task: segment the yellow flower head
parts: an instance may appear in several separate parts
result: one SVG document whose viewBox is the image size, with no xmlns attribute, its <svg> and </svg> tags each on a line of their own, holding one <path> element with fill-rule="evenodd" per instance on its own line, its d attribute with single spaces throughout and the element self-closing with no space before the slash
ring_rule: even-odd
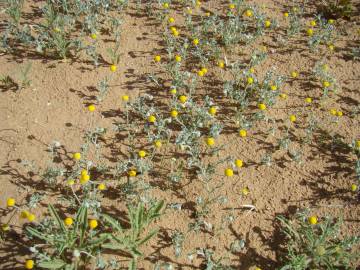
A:
<svg viewBox="0 0 360 270">
<path fill-rule="evenodd" d="M 193 44 L 193 45 L 197 46 L 199 43 L 199 39 L 195 38 L 195 40 L 194 38 L 192 42 Z"/>
<path fill-rule="evenodd" d="M 75 184 L 75 180 L 73 179 L 68 179 L 67 182 L 67 184 L 71 186 Z"/>
<path fill-rule="evenodd" d="M 135 177 L 137 175 L 137 171 L 135 170 L 130 170 L 128 173 L 129 176 L 131 177 Z"/>
<path fill-rule="evenodd" d="M 277 86 L 275 85 L 271 85 L 270 88 L 272 91 L 276 91 L 277 90 Z"/>
<path fill-rule="evenodd" d="M 296 120 L 296 116 L 294 115 L 290 115 L 289 119 L 291 122 L 295 122 Z"/>
<path fill-rule="evenodd" d="M 292 78 L 294 78 L 298 77 L 298 72 L 294 71 L 292 71 L 290 75 L 291 75 Z"/>
<path fill-rule="evenodd" d="M 264 24 L 265 27 L 268 28 L 271 26 L 271 21 L 267 20 L 266 20 Z"/>
<path fill-rule="evenodd" d="M 252 10 L 249 9 L 245 11 L 244 15 L 248 17 L 252 17 L 253 15 L 253 14 Z"/>
<path fill-rule="evenodd" d="M 156 55 L 154 58 L 155 63 L 156 62 L 160 62 L 161 60 L 161 56 L 160 55 Z"/>
<path fill-rule="evenodd" d="M 129 96 L 127 95 L 123 95 L 122 98 L 123 101 L 127 102 L 129 100 Z"/>
<path fill-rule="evenodd" d="M 335 109 L 330 109 L 330 111 L 329 111 L 331 115 L 334 115 L 335 116 L 337 112 Z"/>
<path fill-rule="evenodd" d="M 258 103 L 258 108 L 261 110 L 266 110 L 266 108 L 267 108 L 265 104 L 261 103 L 259 105 Z"/>
<path fill-rule="evenodd" d="M 305 99 L 306 104 L 307 103 L 312 103 L 312 98 L 308 97 Z"/>
<path fill-rule="evenodd" d="M 22 212 L 21 210 L 20 217 L 24 219 L 28 218 L 29 214 L 30 214 L 27 210 L 23 210 Z"/>
<path fill-rule="evenodd" d="M 96 229 L 94 228 L 98 227 L 98 223 L 97 220 L 93 219 L 92 218 L 89 222 L 89 227 L 92 229 Z"/>
<path fill-rule="evenodd" d="M 165 2 L 164 4 L 163 2 L 163 7 L 166 9 L 170 8 L 169 7 L 169 3 Z"/>
<path fill-rule="evenodd" d="M 240 137 L 246 137 L 247 135 L 247 131 L 245 129 L 241 129 L 239 132 Z"/>
<path fill-rule="evenodd" d="M 313 36 L 314 32 L 314 30 L 310 28 L 308 29 L 307 30 L 307 35 L 309 36 Z"/>
<path fill-rule="evenodd" d="M 180 97 L 179 95 L 179 100 L 181 103 L 185 103 L 187 101 L 187 97 L 185 95 L 181 95 Z"/>
<path fill-rule="evenodd" d="M 218 67 L 223 68 L 225 67 L 225 65 L 224 61 L 220 60 L 219 59 L 218 64 L 217 62 Z"/>
<path fill-rule="evenodd" d="M 26 260 L 25 263 L 25 268 L 28 269 L 33 269 L 35 264 L 33 260 L 29 259 L 30 260 Z"/>
<path fill-rule="evenodd" d="M 159 140 L 156 140 L 154 143 L 155 147 L 157 148 L 161 148 L 162 144 L 163 143 Z"/>
<path fill-rule="evenodd" d="M 288 14 L 290 13 L 286 12 L 282 14 L 284 15 L 283 16 L 286 18 L 290 15 Z"/>
<path fill-rule="evenodd" d="M 247 84 L 249 85 L 253 84 L 254 80 L 252 77 L 248 77 L 247 80 Z"/>
<path fill-rule="evenodd" d="M 178 115 L 178 111 L 174 109 L 174 111 L 173 109 L 170 113 L 171 117 L 176 118 Z"/>
<path fill-rule="evenodd" d="M 343 116 L 343 112 L 342 111 L 338 111 L 337 110 L 336 115 L 339 117 Z"/>
<path fill-rule="evenodd" d="M 247 196 L 250 192 L 249 188 L 248 187 L 244 187 L 241 191 L 241 193 L 245 196 Z"/>
<path fill-rule="evenodd" d="M 351 190 L 352 192 L 356 192 L 358 188 L 359 187 L 355 184 L 352 184 L 351 186 Z"/>
<path fill-rule="evenodd" d="M 142 150 L 141 149 L 138 153 L 138 155 L 140 158 L 144 158 L 146 155 L 147 154 L 146 151 Z"/>
<path fill-rule="evenodd" d="M 115 72 L 117 70 L 117 66 L 114 64 L 110 66 L 110 70 L 113 72 Z"/>
<path fill-rule="evenodd" d="M 90 180 L 90 176 L 88 175 L 81 175 L 80 178 L 80 183 L 84 185 L 85 184 Z"/>
<path fill-rule="evenodd" d="M 177 62 L 181 62 L 182 58 L 180 55 L 176 55 L 175 58 L 176 63 Z"/>
<path fill-rule="evenodd" d="M 171 94 L 174 95 L 178 92 L 177 91 L 176 88 L 171 88 L 170 91 Z"/>
<path fill-rule="evenodd" d="M 94 33 L 89 36 L 94 40 L 98 39 L 97 38 L 97 34 Z"/>
<path fill-rule="evenodd" d="M 239 168 L 243 167 L 243 161 L 240 159 L 236 159 L 235 162 L 234 161 L 236 167 Z"/>
<path fill-rule="evenodd" d="M 174 23 L 175 21 L 176 20 L 172 17 L 169 17 L 168 20 L 169 23 Z"/>
<path fill-rule="evenodd" d="M 318 224 L 317 223 L 318 221 L 316 216 L 311 216 L 308 218 L 308 222 L 312 225 Z"/>
<path fill-rule="evenodd" d="M 206 140 L 206 144 L 209 146 L 213 146 L 215 143 L 215 139 L 212 137 L 208 137 Z"/>
<path fill-rule="evenodd" d="M 286 93 L 282 93 L 278 96 L 280 96 L 280 98 L 285 99 L 287 98 L 287 94 Z"/>
<path fill-rule="evenodd" d="M 104 183 L 100 183 L 97 187 L 98 190 L 102 191 L 106 189 L 106 185 Z"/>
<path fill-rule="evenodd" d="M 315 26 L 317 25 L 315 20 L 311 20 L 313 21 L 310 21 L 310 25 L 314 27 Z"/>
<path fill-rule="evenodd" d="M 95 111 L 95 106 L 92 104 L 88 106 L 88 111 L 92 112 Z"/>
<path fill-rule="evenodd" d="M 235 9 L 235 4 L 229 4 L 229 9 Z"/>
<path fill-rule="evenodd" d="M 27 219 L 29 222 L 33 222 L 36 218 L 37 217 L 33 214 L 29 213 L 27 217 Z"/>
<path fill-rule="evenodd" d="M 205 67 L 202 67 L 201 70 L 204 74 L 205 75 L 208 71 L 209 70 Z"/>
<path fill-rule="evenodd" d="M 334 24 L 335 20 L 334 22 L 334 19 L 329 19 L 328 22 L 330 24 Z"/>
<path fill-rule="evenodd" d="M 213 106 L 209 108 L 208 113 L 213 116 L 217 113 L 217 108 L 214 106 Z"/>
<path fill-rule="evenodd" d="M 224 172 L 227 177 L 232 177 L 233 175 L 233 170 L 230 168 L 225 169 L 225 172 Z"/>
<path fill-rule="evenodd" d="M 68 217 L 64 219 L 64 224 L 67 226 L 71 226 L 73 223 L 73 219 L 70 217 Z"/>
<path fill-rule="evenodd" d="M 200 77 L 203 77 L 204 76 L 204 72 L 202 70 L 198 70 L 200 71 L 197 71 L 197 75 Z"/>
<path fill-rule="evenodd" d="M 155 123 L 156 121 L 156 117 L 154 115 L 150 115 L 148 118 L 148 122 L 151 123 Z"/>
<path fill-rule="evenodd" d="M 7 207 L 11 207 L 15 206 L 16 201 L 15 200 L 14 198 L 8 198 L 7 201 Z"/>
</svg>

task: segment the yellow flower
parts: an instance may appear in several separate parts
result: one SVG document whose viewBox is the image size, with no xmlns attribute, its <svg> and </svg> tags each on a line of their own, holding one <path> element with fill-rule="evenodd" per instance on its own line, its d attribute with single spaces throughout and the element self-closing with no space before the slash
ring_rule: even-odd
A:
<svg viewBox="0 0 360 270">
<path fill-rule="evenodd" d="M 192 42 L 193 44 L 193 45 L 197 46 L 199 43 L 199 39 L 195 38 L 195 40 L 194 38 Z"/>
<path fill-rule="evenodd" d="M 176 20 L 172 17 L 168 18 L 168 20 L 169 23 L 174 23 L 175 21 Z"/>
<path fill-rule="evenodd" d="M 197 73 L 197 74 L 199 77 L 203 77 L 204 76 L 204 72 L 201 70 L 200 69 Z"/>
<path fill-rule="evenodd" d="M 98 223 L 97 220 L 93 219 L 92 218 L 89 222 L 89 227 L 92 229 L 96 229 L 94 228 L 98 227 Z"/>
<path fill-rule="evenodd" d="M 206 17 L 210 17 L 211 13 L 210 12 L 206 12 L 205 15 Z"/>
<path fill-rule="evenodd" d="M 330 86 L 331 85 L 330 82 L 326 81 L 322 81 L 324 82 L 322 84 L 324 88 L 326 88 Z"/>
<path fill-rule="evenodd" d="M 54 30 L 54 32 L 58 33 L 62 31 L 58 28 L 56 27 L 52 30 Z"/>
<path fill-rule="evenodd" d="M 311 216 L 308 218 L 308 222 L 312 225 L 318 224 L 317 223 L 318 221 L 316 216 Z"/>
<path fill-rule="evenodd" d="M 30 260 L 26 260 L 25 264 L 25 268 L 28 269 L 33 269 L 35 264 L 33 260 L 29 259 Z"/>
<path fill-rule="evenodd" d="M 82 170 L 81 171 L 81 175 L 88 175 L 88 171 L 84 169 Z"/>
<path fill-rule="evenodd" d="M 97 38 L 97 34 L 94 33 L 89 36 L 94 40 L 98 39 Z"/>
<path fill-rule="evenodd" d="M 90 179 L 90 176 L 88 175 L 81 175 L 80 179 L 80 183 L 82 184 L 86 184 Z"/>
<path fill-rule="evenodd" d="M 256 266 L 255 270 L 263 270 L 261 268 L 257 267 Z"/>
<path fill-rule="evenodd" d="M 271 25 L 271 21 L 267 20 L 266 20 L 264 24 L 266 28 L 269 28 Z"/>
<path fill-rule="evenodd" d="M 259 105 L 258 103 L 258 108 L 261 110 L 266 110 L 266 105 L 262 103 L 260 103 Z"/>
<path fill-rule="evenodd" d="M 106 185 L 104 183 L 100 183 L 97 187 L 98 190 L 102 191 L 106 189 Z"/>
<path fill-rule="evenodd" d="M 176 29 L 174 32 L 173 30 L 173 36 L 177 37 L 178 35 L 179 37 L 179 33 Z"/>
<path fill-rule="evenodd" d="M 201 4 L 201 1 L 199 0 L 196 1 L 196 5 L 198 8 Z"/>
<path fill-rule="evenodd" d="M 335 109 L 330 109 L 330 111 L 329 111 L 331 115 L 334 115 L 335 116 L 337 112 Z"/>
<path fill-rule="evenodd" d="M 201 70 L 204 74 L 204 75 L 207 74 L 208 70 L 206 67 L 202 67 Z"/>
<path fill-rule="evenodd" d="M 284 15 L 283 16 L 286 18 L 290 15 L 288 14 L 290 13 L 286 12 L 282 14 Z"/>
<path fill-rule="evenodd" d="M 241 193 L 245 196 L 247 196 L 250 192 L 249 188 L 248 187 L 244 187 L 241 191 Z"/>
<path fill-rule="evenodd" d="M 213 116 L 216 114 L 217 110 L 217 108 L 213 106 L 209 108 L 208 113 Z"/>
<path fill-rule="evenodd" d="M 328 46 L 328 47 L 330 51 L 334 51 L 335 47 L 335 46 L 331 44 L 329 45 Z"/>
<path fill-rule="evenodd" d="M 235 4 L 230 4 L 229 7 L 231 9 L 235 9 Z"/>
<path fill-rule="evenodd" d="M 175 95 L 177 92 L 176 88 L 171 88 L 170 91 L 171 94 Z"/>
<path fill-rule="evenodd" d="M 229 168 L 225 169 L 225 175 L 228 177 L 232 177 L 233 175 L 233 170 Z"/>
<path fill-rule="evenodd" d="M 146 151 L 142 150 L 141 149 L 138 153 L 138 155 L 140 158 L 144 158 L 146 155 L 147 154 Z"/>
<path fill-rule="evenodd" d="M 240 159 L 236 159 L 235 162 L 234 161 L 236 167 L 239 168 L 243 167 L 243 161 Z"/>
<path fill-rule="evenodd" d="M 69 179 L 68 181 L 67 179 L 67 184 L 71 186 L 75 184 L 75 180 L 73 179 Z"/>
<path fill-rule="evenodd" d="M 185 103 L 187 101 L 187 97 L 185 95 L 181 95 L 179 98 L 179 100 L 181 103 Z"/>
<path fill-rule="evenodd" d="M 307 35 L 309 36 L 313 36 L 314 32 L 314 30 L 310 28 L 308 29 L 307 30 Z"/>
<path fill-rule="evenodd" d="M 308 97 L 305 99 L 306 104 L 307 103 L 312 103 L 312 98 Z"/>
<path fill-rule="evenodd" d="M 171 26 L 170 29 L 170 31 L 174 33 L 175 31 L 176 33 L 177 29 L 175 26 Z"/>
<path fill-rule="evenodd" d="M 270 87 L 272 91 L 276 91 L 277 90 L 277 86 L 275 85 L 271 85 Z"/>
<path fill-rule="evenodd" d="M 15 200 L 14 198 L 8 198 L 7 201 L 7 207 L 11 207 L 15 206 L 16 201 Z"/>
<path fill-rule="evenodd" d="M 334 24 L 335 20 L 334 22 L 334 19 L 329 19 L 328 22 L 328 24 Z"/>
<path fill-rule="evenodd" d="M 249 71 L 249 73 L 253 74 L 254 72 L 255 74 L 255 69 L 254 68 L 250 68 Z"/>
<path fill-rule="evenodd" d="M 164 4 L 163 2 L 163 7 L 166 9 L 170 8 L 169 7 L 169 3 L 165 2 Z"/>
<path fill-rule="evenodd" d="M 360 148 L 360 140 L 358 140 L 355 142 L 355 146 L 358 148 Z"/>
<path fill-rule="evenodd" d="M 110 70 L 113 72 L 115 72 L 117 70 L 117 66 L 114 64 L 110 66 Z"/>
<path fill-rule="evenodd" d="M 1 228 L 2 230 L 2 231 L 6 232 L 10 230 L 10 226 L 7 224 L 2 224 Z"/>
<path fill-rule="evenodd" d="M 339 117 L 343 116 L 343 112 L 341 111 L 337 111 L 336 115 Z"/>
<path fill-rule="evenodd" d="M 253 15 L 253 14 L 252 10 L 249 10 L 249 9 L 245 11 L 245 16 L 250 17 L 254 16 Z"/>
<path fill-rule="evenodd" d="M 287 98 L 287 94 L 283 93 L 282 92 L 279 96 L 281 97 L 279 98 L 286 99 Z"/>
<path fill-rule="evenodd" d="M 33 214 L 29 213 L 27 217 L 28 221 L 31 222 L 35 220 L 36 218 L 37 217 Z"/>
<path fill-rule="evenodd" d="M 209 146 L 213 146 L 215 143 L 215 139 L 212 137 L 208 137 L 206 140 L 206 144 Z"/>
<path fill-rule="evenodd" d="M 178 115 L 178 111 L 176 110 L 172 110 L 170 113 L 171 117 L 176 118 Z"/>
<path fill-rule="evenodd" d="M 64 224 L 67 226 L 71 226 L 73 223 L 73 219 L 70 217 L 68 217 L 64 219 Z"/>
<path fill-rule="evenodd" d="M 317 21 L 314 20 L 310 21 L 310 25 L 314 27 L 315 25 L 316 27 L 316 22 Z"/>
<path fill-rule="evenodd" d="M 136 170 L 130 170 L 128 173 L 129 176 L 131 177 L 135 177 L 137 174 Z"/>
<path fill-rule="evenodd" d="M 225 63 L 221 60 L 219 60 L 217 64 L 219 66 L 217 67 L 224 68 L 225 67 Z"/>
<path fill-rule="evenodd" d="M 160 140 L 156 140 L 154 143 L 154 144 L 156 148 L 160 148 L 162 146 L 162 142 Z"/>
<path fill-rule="evenodd" d="M 298 72 L 294 71 L 292 71 L 290 75 L 291 75 L 292 78 L 294 78 L 298 77 Z"/>
<path fill-rule="evenodd" d="M 182 58 L 180 55 L 176 55 L 175 58 L 176 63 L 177 62 L 181 62 Z"/>
<path fill-rule="evenodd" d="M 355 184 L 352 184 L 351 186 L 351 190 L 352 192 L 356 192 L 358 188 L 359 187 Z"/>
<path fill-rule="evenodd" d="M 240 137 L 246 137 L 247 135 L 247 131 L 245 129 L 241 129 L 239 132 Z"/>
<path fill-rule="evenodd" d="M 122 98 L 123 101 L 127 102 L 129 100 L 129 96 L 127 95 L 123 95 Z"/>
<path fill-rule="evenodd" d="M 155 63 L 156 62 L 160 62 L 161 60 L 161 56 L 160 55 L 156 55 L 154 58 Z"/>
<path fill-rule="evenodd" d="M 254 80 L 252 77 L 248 77 L 247 80 L 247 84 L 249 85 L 253 84 Z"/>
<path fill-rule="evenodd" d="M 88 111 L 92 112 L 95 111 L 95 106 L 93 104 L 88 106 Z"/>
<path fill-rule="evenodd" d="M 148 118 L 148 122 L 153 123 L 157 122 L 156 121 L 156 117 L 154 115 L 150 115 Z"/>
<path fill-rule="evenodd" d="M 289 119 L 291 122 L 295 122 L 296 120 L 296 116 L 294 115 L 290 115 Z"/>
<path fill-rule="evenodd" d="M 28 218 L 29 214 L 30 214 L 27 210 L 23 210 L 22 212 L 21 210 L 20 217 L 24 219 Z"/>
<path fill-rule="evenodd" d="M 192 9 L 189 7 L 185 8 L 187 9 L 187 12 L 190 16 L 192 13 Z"/>
<path fill-rule="evenodd" d="M 325 71 L 327 71 L 329 67 L 327 64 L 323 64 L 325 65 L 322 65 L 322 69 Z"/>
</svg>

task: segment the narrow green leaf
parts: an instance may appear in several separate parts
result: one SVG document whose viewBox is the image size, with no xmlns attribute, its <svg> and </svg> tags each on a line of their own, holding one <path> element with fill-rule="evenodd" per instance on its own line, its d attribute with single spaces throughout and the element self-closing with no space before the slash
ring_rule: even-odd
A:
<svg viewBox="0 0 360 270">
<path fill-rule="evenodd" d="M 63 232 L 66 232 L 67 230 L 63 222 L 60 218 L 58 214 L 53 205 L 50 204 L 48 207 L 49 211 L 51 215 L 58 225 Z"/>
<path fill-rule="evenodd" d="M 41 268 L 50 269 L 59 269 L 65 266 L 66 264 L 63 260 L 59 259 L 54 259 L 54 260 L 43 262 L 38 263 L 37 266 Z"/>
</svg>

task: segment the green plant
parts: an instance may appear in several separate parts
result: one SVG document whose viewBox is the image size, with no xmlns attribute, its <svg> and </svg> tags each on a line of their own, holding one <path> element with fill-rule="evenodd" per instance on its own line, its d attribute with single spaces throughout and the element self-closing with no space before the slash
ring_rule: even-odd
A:
<svg viewBox="0 0 360 270">
<path fill-rule="evenodd" d="M 280 270 L 291 270 L 322 269 L 334 270 L 339 269 L 352 269 L 352 262 L 355 262 L 360 255 L 353 252 L 353 246 L 360 242 L 360 237 L 349 237 L 341 238 L 340 236 L 342 221 L 327 217 L 318 222 L 309 219 L 309 210 L 295 214 L 294 219 L 290 220 L 282 216 L 276 217 L 280 222 L 282 229 L 286 236 L 287 250 L 287 255 L 283 258 L 285 263 Z"/>
</svg>

